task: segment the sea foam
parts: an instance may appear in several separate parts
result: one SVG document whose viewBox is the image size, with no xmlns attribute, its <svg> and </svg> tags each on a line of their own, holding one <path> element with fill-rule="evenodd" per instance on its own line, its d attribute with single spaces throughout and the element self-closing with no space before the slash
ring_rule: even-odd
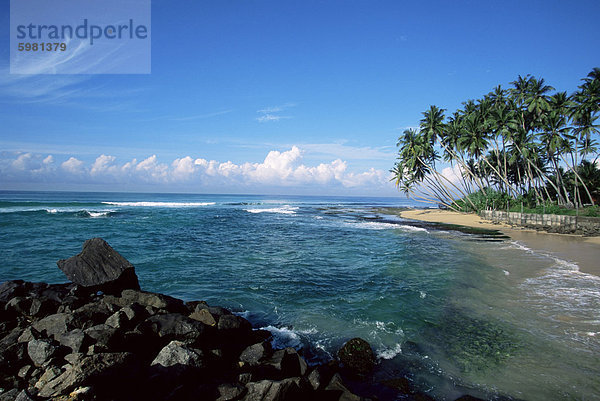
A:
<svg viewBox="0 0 600 401">
<path fill-rule="evenodd" d="M 195 207 L 215 205 L 215 202 L 160 202 L 101 202 L 104 204 L 117 206 L 134 207 L 168 207 L 172 208 L 189 207 Z"/>
<path fill-rule="evenodd" d="M 250 213 L 267 213 L 292 214 L 296 214 L 296 210 L 300 209 L 298 208 L 300 207 L 291 207 L 287 205 L 286 206 L 275 208 L 263 208 L 243 209 L 246 211 Z"/>
</svg>

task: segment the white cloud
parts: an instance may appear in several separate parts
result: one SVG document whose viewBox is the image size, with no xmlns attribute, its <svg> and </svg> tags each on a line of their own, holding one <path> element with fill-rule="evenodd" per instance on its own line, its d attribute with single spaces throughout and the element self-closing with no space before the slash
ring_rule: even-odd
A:
<svg viewBox="0 0 600 401">
<path fill-rule="evenodd" d="M 458 164 L 453 165 L 453 166 L 442 169 L 441 175 L 457 186 L 462 187 L 462 176 L 464 169 Z"/>
<path fill-rule="evenodd" d="M 79 175 L 83 174 L 84 172 L 84 162 L 74 157 L 70 157 L 69 159 L 61 164 L 61 167 L 66 171 L 72 174 Z"/>
<path fill-rule="evenodd" d="M 117 171 L 118 167 L 110 165 L 116 160 L 116 157 L 103 154 L 97 158 L 91 167 L 90 173 L 92 176 L 101 174 L 106 173 L 113 173 Z"/>
<path fill-rule="evenodd" d="M 162 185 L 194 185 L 199 190 L 205 185 L 226 189 L 274 187 L 330 188 L 365 188 L 369 189 L 382 188 L 390 189 L 388 173 L 374 168 L 362 172 L 351 171 L 347 162 L 339 158 L 329 162 L 323 162 L 316 165 L 306 165 L 303 161 L 303 151 L 296 145 L 285 151 L 273 150 L 268 153 L 262 162 L 253 162 L 235 163 L 231 161 L 222 162 L 187 156 L 177 158 L 170 163 L 159 162 L 158 157 L 153 155 L 139 162 L 135 159 L 125 162 L 119 162 L 115 156 L 102 154 L 87 166 L 82 160 L 72 157 L 60 164 L 62 174 L 51 175 L 54 168 L 54 158 L 51 154 L 45 157 L 29 153 L 13 154 L 9 157 L 5 154 L 0 155 L 0 177 L 21 177 L 24 181 L 31 180 L 35 171 L 38 179 L 45 178 L 45 182 L 83 182 L 94 184 L 135 184 L 144 183 Z"/>
</svg>

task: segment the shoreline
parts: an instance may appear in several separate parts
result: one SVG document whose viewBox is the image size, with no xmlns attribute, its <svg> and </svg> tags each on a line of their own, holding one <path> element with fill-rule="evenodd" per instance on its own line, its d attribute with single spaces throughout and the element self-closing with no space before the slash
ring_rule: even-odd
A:
<svg viewBox="0 0 600 401">
<path fill-rule="evenodd" d="M 580 272 L 600 276 L 600 267 L 597 260 L 600 255 L 600 237 L 584 237 L 579 235 L 551 233 L 529 229 L 515 227 L 502 223 L 493 223 L 473 213 L 461 213 L 447 210 L 429 209 L 409 209 L 396 212 L 401 218 L 426 222 L 456 225 L 479 229 L 494 230 L 499 231 L 513 240 L 521 242 L 534 251 L 541 251 L 576 264 Z"/>
</svg>

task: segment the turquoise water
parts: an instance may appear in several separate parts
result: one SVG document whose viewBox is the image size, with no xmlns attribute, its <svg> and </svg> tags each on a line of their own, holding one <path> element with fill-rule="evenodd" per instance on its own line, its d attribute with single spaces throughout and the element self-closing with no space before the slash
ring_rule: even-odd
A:
<svg viewBox="0 0 600 401">
<path fill-rule="evenodd" d="M 577 265 L 530 249 L 512 240 L 490 241 L 483 237 L 421 224 L 415 224 L 381 212 L 380 208 L 411 205 L 401 198 L 355 198 L 267 196 L 131 194 L 111 193 L 34 193 L 0 192 L 0 281 L 12 279 L 53 282 L 67 281 L 55 262 L 78 253 L 84 240 L 101 236 L 135 265 L 142 288 L 190 300 L 202 300 L 232 308 L 249 319 L 256 326 L 272 331 L 277 342 L 302 349 L 308 360 L 315 361 L 334 354 L 344 341 L 357 335 L 370 341 L 380 360 L 376 381 L 403 375 L 417 387 L 440 399 L 452 399 L 467 392 L 484 398 L 592 400 L 600 400 L 600 278 L 579 272 Z"/>
</svg>

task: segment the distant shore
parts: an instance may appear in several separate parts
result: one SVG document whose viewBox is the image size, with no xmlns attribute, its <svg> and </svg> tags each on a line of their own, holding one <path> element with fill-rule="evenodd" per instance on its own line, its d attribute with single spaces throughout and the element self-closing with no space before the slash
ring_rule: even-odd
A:
<svg viewBox="0 0 600 401">
<path fill-rule="evenodd" d="M 543 251 L 577 264 L 581 272 L 600 276 L 600 267 L 598 261 L 600 254 L 600 237 L 584 237 L 577 235 L 557 234 L 512 227 L 506 224 L 497 224 L 483 219 L 474 213 L 461 213 L 447 210 L 429 209 L 406 209 L 398 212 L 401 218 L 435 223 L 450 224 L 482 229 L 498 230 L 512 239 L 523 243 L 532 250 Z"/>
</svg>

